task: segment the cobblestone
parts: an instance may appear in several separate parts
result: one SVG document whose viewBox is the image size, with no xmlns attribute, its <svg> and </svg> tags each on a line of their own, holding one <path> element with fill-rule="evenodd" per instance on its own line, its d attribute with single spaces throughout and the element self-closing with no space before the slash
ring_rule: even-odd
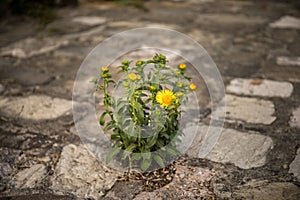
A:
<svg viewBox="0 0 300 200">
<path fill-rule="evenodd" d="M 227 121 L 234 123 L 235 122 L 244 122 L 258 124 L 271 124 L 276 120 L 274 104 L 270 101 L 256 98 L 240 97 L 232 95 L 226 95 L 226 117 Z M 220 112 L 217 109 L 216 113 Z"/>
<path fill-rule="evenodd" d="M 300 182 L 300 148 L 299 148 L 296 155 L 294 160 L 293 161 L 290 165 L 289 173 L 292 173 Z"/>
<path fill-rule="evenodd" d="M 23 170 L 17 173 L 14 178 L 13 181 L 17 188 L 33 188 L 37 186 L 43 179 L 46 175 L 46 167 L 42 164 L 38 164 L 34 165 L 29 168 Z"/>
<path fill-rule="evenodd" d="M 278 56 L 276 61 L 278 65 L 291 65 L 300 66 L 300 57 L 290 57 L 280 56 L 279 58 Z"/>
<path fill-rule="evenodd" d="M 224 128 L 216 144 L 211 144 L 214 145 L 212 150 L 205 158 L 216 162 L 227 163 L 232 163 L 237 166 L 241 168 L 246 169 L 263 166 L 266 161 L 266 157 L 268 153 L 273 147 L 273 142 L 271 138 L 260 134 L 256 132 L 241 132 L 236 130 Z M 199 134 L 191 148 L 187 152 L 189 156 L 198 157 L 197 152 L 199 152 L 204 137 L 208 130 L 208 126 L 202 125 L 198 133 Z M 211 129 L 214 129 L 215 127 L 210 126 Z"/>
<path fill-rule="evenodd" d="M 52 189 L 58 192 L 66 192 L 74 194 L 81 198 L 91 198 L 98 199 L 103 196 L 105 191 L 111 188 L 116 180 L 117 176 L 121 174 L 116 171 L 99 164 L 98 160 L 91 155 L 89 153 L 83 146 L 76 146 L 71 144 L 64 147 L 59 161 L 57 165 L 56 169 L 52 178 Z"/>
<path fill-rule="evenodd" d="M 61 116 L 71 110 L 72 103 L 68 100 L 41 95 L 33 95 L 26 97 L 16 97 L 6 98 L 0 99 L 0 103 L 1 113 L 8 117 L 15 118 L 21 117 L 25 119 L 37 120 L 54 119 Z"/>
<path fill-rule="evenodd" d="M 283 28 L 281 29 L 289 28 L 300 29 L 300 19 L 295 17 L 289 16 L 284 16 L 282 17 L 276 21 L 270 24 L 270 27 L 275 28 Z"/>
<path fill-rule="evenodd" d="M 290 97 L 292 93 L 293 89 L 293 85 L 291 83 L 285 82 L 281 82 L 269 80 L 255 79 L 242 79 L 236 78 L 238 79 L 233 79 L 227 87 L 227 92 L 242 95 L 260 96 L 273 97 Z"/>
</svg>

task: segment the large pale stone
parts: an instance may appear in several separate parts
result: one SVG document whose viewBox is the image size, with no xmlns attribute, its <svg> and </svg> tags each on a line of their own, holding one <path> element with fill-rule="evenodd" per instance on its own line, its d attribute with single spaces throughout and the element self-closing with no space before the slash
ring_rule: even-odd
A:
<svg viewBox="0 0 300 200">
<path fill-rule="evenodd" d="M 281 57 L 277 57 L 276 62 L 279 65 L 291 65 L 300 66 L 300 57 L 293 57 L 279 56 Z"/>
<path fill-rule="evenodd" d="M 87 198 L 100 199 L 104 194 L 104 192 L 112 187 L 117 178 L 120 173 L 116 171 L 99 164 L 98 160 L 90 154 L 85 148 L 81 146 L 76 146 L 71 144 L 64 147 L 59 161 L 57 165 L 52 180 L 51 178 L 52 185 L 52 189 L 59 192 L 66 192 L 71 193 L 81 198 Z"/>
<path fill-rule="evenodd" d="M 292 115 L 290 119 L 290 123 L 289 121 L 290 126 L 295 127 L 296 127 L 300 128 L 300 106 L 294 110 Z"/>
<path fill-rule="evenodd" d="M 13 117 L 11 118 L 20 117 L 26 119 L 37 120 L 54 119 L 66 113 L 71 110 L 72 106 L 72 102 L 68 100 L 41 95 L 33 95 L 35 96 L 7 98 L 0 99 L 0 105 L 1 113 L 8 117 Z"/>
<path fill-rule="evenodd" d="M 253 182 L 247 183 L 239 188 L 233 195 L 233 199 L 241 199 L 262 200 L 268 200 L 272 199 L 281 200 L 294 200 L 299 199 L 300 195 L 300 188 L 292 183 L 284 182 L 277 182 L 269 183 L 262 181 L 251 181 Z"/>
<path fill-rule="evenodd" d="M 274 116 L 275 110 L 274 105 L 271 101 L 254 98 L 243 97 L 239 97 L 232 95 L 226 95 L 226 117 L 227 121 L 232 122 L 239 122 L 239 121 L 258 124 L 270 124 L 276 120 L 276 117 Z M 217 113 L 221 112 L 221 109 L 216 109 L 217 115 L 215 116 L 221 116 Z"/>
<path fill-rule="evenodd" d="M 242 95 L 266 96 L 269 97 L 288 97 L 292 94 L 293 90 L 293 86 L 291 83 L 287 82 L 281 82 L 269 80 L 253 79 L 245 79 L 238 78 L 231 80 L 230 84 L 227 87 L 227 92 Z"/>
<path fill-rule="evenodd" d="M 33 188 L 45 177 L 46 173 L 46 167 L 42 164 L 38 164 L 34 165 L 29 168 L 23 170 L 17 173 L 14 177 L 13 181 L 16 187 L 19 188 Z"/>
<path fill-rule="evenodd" d="M 295 17 L 289 16 L 282 16 L 280 19 L 270 24 L 270 27 L 275 28 L 280 28 L 284 29 L 287 28 L 300 29 L 300 19 Z"/>
<path fill-rule="evenodd" d="M 227 163 L 232 163 L 237 166 L 241 168 L 246 169 L 263 166 L 265 164 L 266 158 L 268 152 L 273 146 L 273 142 L 271 138 L 260 134 L 255 132 L 241 132 L 236 130 L 230 129 L 223 129 L 219 138 L 215 143 L 209 145 L 214 148 L 205 156 L 205 158 L 216 162 Z M 209 127 L 205 125 L 201 125 L 198 132 L 198 135 L 190 148 L 187 152 L 188 155 L 194 157 L 199 157 L 200 152 L 199 151 L 202 145 L 203 140 L 208 130 L 208 128 L 213 129 L 207 134 L 214 134 L 214 129 L 217 129 L 217 127 Z"/>
<path fill-rule="evenodd" d="M 294 160 L 293 161 L 290 165 L 289 173 L 293 173 L 293 174 L 300 182 L 300 147 L 297 152 L 297 154 Z"/>
<path fill-rule="evenodd" d="M 102 24 L 106 22 L 107 20 L 107 19 L 103 17 L 93 16 L 78 16 L 73 19 L 73 21 L 83 25 L 93 26 Z"/>
</svg>

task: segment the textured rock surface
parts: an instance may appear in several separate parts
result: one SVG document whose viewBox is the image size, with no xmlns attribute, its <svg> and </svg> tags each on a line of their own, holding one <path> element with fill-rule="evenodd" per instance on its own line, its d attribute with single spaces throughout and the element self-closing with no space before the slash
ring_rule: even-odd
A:
<svg viewBox="0 0 300 200">
<path fill-rule="evenodd" d="M 292 94 L 293 90 L 293 86 L 291 83 L 287 82 L 281 82 L 269 80 L 255 79 L 242 79 L 239 78 L 231 80 L 230 84 L 226 87 L 227 92 L 242 95 L 264 96 L 271 97 L 288 97 Z"/>
<path fill-rule="evenodd" d="M 72 105 L 71 101 L 63 99 L 57 98 L 53 98 L 49 96 L 40 95 L 40 96 L 36 95 L 34 96 L 22 97 L 6 98 L 0 99 L 0 103 L 1 113 L 8 117 L 16 118 L 20 117 L 26 119 L 37 120 L 54 119 L 66 113 L 71 110 Z"/>
<path fill-rule="evenodd" d="M 275 109 L 274 104 L 270 101 L 260 99 L 256 98 L 240 97 L 232 95 L 226 95 L 226 119 L 230 122 L 244 122 L 262 124 L 270 124 L 276 120 L 275 113 Z M 221 109 L 220 112 L 217 108 L 217 113 L 221 112 Z"/>
<path fill-rule="evenodd" d="M 236 192 L 233 194 L 234 199 L 242 199 L 263 200 L 268 200 L 272 199 L 281 200 L 294 200 L 299 199 L 300 195 L 300 188 L 292 183 L 280 182 L 267 183 L 265 182 L 254 181 L 252 182 L 247 184 L 243 186 Z"/>
<path fill-rule="evenodd" d="M 289 28 L 300 29 L 300 19 L 295 17 L 289 16 L 284 16 L 282 17 L 276 21 L 270 24 L 270 27 L 275 28 L 284 28 L 282 29 Z"/>
<path fill-rule="evenodd" d="M 291 65 L 300 66 L 300 57 L 289 57 L 281 56 L 277 58 L 276 63 L 279 65 Z"/>
<path fill-rule="evenodd" d="M 224 128 L 216 144 L 212 144 L 213 148 L 205 158 L 216 162 L 227 163 L 232 163 L 240 168 L 247 169 L 255 167 L 259 167 L 264 165 L 266 161 L 266 157 L 269 151 L 273 146 L 273 142 L 270 137 L 264 136 L 255 132 L 241 132 L 236 130 Z M 187 152 L 189 156 L 198 157 L 198 153 L 202 144 L 204 135 L 205 135 L 208 129 L 208 126 L 202 125 L 198 133 L 199 134 L 190 149 Z"/>
<path fill-rule="evenodd" d="M 289 173 L 292 173 L 300 182 L 300 148 L 299 148 L 295 157 L 295 158 L 291 164 L 290 163 Z"/>
<path fill-rule="evenodd" d="M 93 26 L 102 24 L 106 22 L 107 20 L 107 19 L 103 17 L 93 16 L 78 16 L 80 17 L 75 17 L 73 20 L 73 21 L 83 25 Z"/>
<path fill-rule="evenodd" d="M 71 193 L 79 197 L 84 198 L 91 198 L 98 199 L 104 195 L 105 191 L 110 189 L 113 185 L 116 179 L 119 174 L 119 172 L 110 169 L 100 164 L 85 148 L 81 146 L 76 146 L 71 144 L 64 147 L 52 179 L 52 189 L 58 192 L 66 192 Z"/>
<path fill-rule="evenodd" d="M 13 181 L 16 187 L 19 188 L 32 188 L 36 187 L 39 183 L 39 182 L 43 180 L 43 179 L 46 175 L 46 167 L 42 164 L 38 164 L 34 165 L 29 168 L 25 169 L 21 171 L 16 174 Z"/>
</svg>

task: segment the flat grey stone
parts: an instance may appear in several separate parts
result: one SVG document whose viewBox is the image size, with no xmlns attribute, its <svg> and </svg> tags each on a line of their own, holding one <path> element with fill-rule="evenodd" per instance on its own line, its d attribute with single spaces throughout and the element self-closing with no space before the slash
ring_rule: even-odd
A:
<svg viewBox="0 0 300 200">
<path fill-rule="evenodd" d="M 294 160 L 293 161 L 290 165 L 289 173 L 292 173 L 300 182 L 300 147 L 297 151 L 297 153 Z"/>
<path fill-rule="evenodd" d="M 93 16 L 79 16 L 74 18 L 73 17 L 73 21 L 83 25 L 92 26 L 99 25 L 104 23 L 108 20 L 107 19 L 103 17 Z"/>
<path fill-rule="evenodd" d="M 275 114 L 275 110 L 273 102 L 266 100 L 258 99 L 256 98 L 240 97 L 232 95 L 226 95 L 226 120 L 229 122 L 238 122 L 240 121 L 249 123 L 260 124 L 265 124 L 269 125 L 270 124 L 276 120 Z M 217 109 L 216 111 L 217 115 L 215 116 L 221 116 L 222 113 L 218 114 L 223 109 Z"/>
<path fill-rule="evenodd" d="M 198 15 L 197 22 L 204 21 L 206 21 L 218 24 L 218 23 L 227 24 L 246 24 L 248 25 L 261 24 L 267 21 L 263 18 L 258 16 L 254 16 L 250 17 L 245 15 L 239 14 L 229 14 L 225 13 L 223 14 L 205 13 L 207 14 L 202 14 Z"/>
<path fill-rule="evenodd" d="M 77 146 L 70 144 L 63 148 L 60 159 L 57 165 L 53 176 L 51 180 L 52 184 L 51 188 L 58 192 L 64 192 L 71 193 L 75 195 L 80 198 L 88 198 L 99 199 L 103 196 L 105 191 L 111 188 L 120 174 L 119 172 L 106 167 L 103 165 L 99 164 L 98 160 L 94 157 L 82 146 Z"/>
<path fill-rule="evenodd" d="M 300 106 L 294 110 L 292 115 L 290 119 L 290 123 L 289 121 L 290 126 L 295 127 L 296 127 L 300 128 Z"/>
<path fill-rule="evenodd" d="M 278 182 L 268 183 L 264 181 L 253 181 L 245 184 L 238 189 L 233 195 L 233 199 L 242 199 L 263 200 L 268 200 L 272 199 L 281 200 L 294 200 L 299 199 L 300 193 L 300 188 L 294 184 L 293 183 L 283 182 Z"/>
<path fill-rule="evenodd" d="M 286 66 L 291 65 L 296 66 L 300 66 L 300 57 L 293 57 L 279 56 L 281 57 L 277 57 L 276 62 L 278 65 L 282 65 Z"/>
<path fill-rule="evenodd" d="M 290 97 L 293 91 L 293 86 L 291 83 L 287 82 L 281 82 L 269 80 L 259 79 L 245 79 L 237 78 L 232 80 L 231 80 L 230 84 L 226 87 L 227 92 L 242 95 L 260 96 L 273 97 Z"/>
<path fill-rule="evenodd" d="M 33 188 L 38 185 L 39 182 L 45 177 L 46 173 L 46 167 L 42 164 L 38 164 L 34 165 L 29 168 L 23 170 L 19 172 L 14 176 L 13 181 L 16 187 L 19 188 Z"/>
<path fill-rule="evenodd" d="M 30 86 L 43 85 L 48 83 L 54 79 L 55 78 L 50 76 L 46 73 L 44 73 L 34 70 L 30 70 L 28 69 L 21 72 L 22 73 L 17 72 L 13 74 L 11 74 L 11 78 L 13 78 L 19 83 L 25 86 Z"/>
<path fill-rule="evenodd" d="M 289 28 L 296 29 L 300 29 L 300 19 L 295 17 L 289 16 L 282 16 L 281 18 L 274 22 L 270 24 L 270 27 L 273 28 L 278 28 L 285 29 Z"/>
<path fill-rule="evenodd" d="M 72 101 L 43 95 L 33 95 L 35 96 L 21 97 L 11 97 L 0 99 L 0 105 L 1 113 L 7 117 L 16 118 L 20 117 L 26 119 L 37 120 L 54 119 L 61 116 L 71 110 L 72 106 Z"/>
<path fill-rule="evenodd" d="M 256 167 L 259 167 L 264 165 L 266 161 L 266 157 L 269 150 L 273 148 L 273 142 L 271 138 L 267 136 L 264 136 L 256 132 L 241 132 L 236 130 L 230 129 L 223 129 L 219 138 L 215 144 L 210 144 L 213 148 L 204 158 L 217 162 L 224 163 L 233 163 L 234 165 L 244 169 L 248 169 Z M 198 153 L 201 147 L 203 139 L 209 128 L 211 129 L 216 129 L 216 127 L 201 125 L 198 132 L 198 135 L 188 151 L 187 152 L 188 155 L 194 157 L 199 157 Z M 215 132 L 213 130 L 209 133 Z"/>
</svg>

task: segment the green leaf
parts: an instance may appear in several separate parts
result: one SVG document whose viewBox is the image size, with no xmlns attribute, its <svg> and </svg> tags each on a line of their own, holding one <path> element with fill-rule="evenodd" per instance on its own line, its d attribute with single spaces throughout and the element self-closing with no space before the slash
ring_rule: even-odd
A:
<svg viewBox="0 0 300 200">
<path fill-rule="evenodd" d="M 142 155 L 143 159 L 150 159 L 151 157 L 151 153 L 149 152 L 142 152 Z"/>
<path fill-rule="evenodd" d="M 157 133 L 152 136 L 153 137 L 147 138 L 147 148 L 150 148 L 155 145 L 155 144 L 157 140 L 158 134 Z"/>
<path fill-rule="evenodd" d="M 140 166 L 143 171 L 145 171 L 150 167 L 151 163 L 151 159 L 143 159 Z"/>
<path fill-rule="evenodd" d="M 131 144 L 127 147 L 123 153 L 123 157 L 124 159 L 130 155 L 137 146 L 137 144 L 133 143 Z"/>
<path fill-rule="evenodd" d="M 132 160 L 140 160 L 142 158 L 141 153 L 134 153 L 132 157 Z"/>
<path fill-rule="evenodd" d="M 118 154 L 121 149 L 117 147 L 113 147 L 109 152 L 106 157 L 106 164 L 108 164 L 116 154 Z"/>
<path fill-rule="evenodd" d="M 153 158 L 160 167 L 164 168 L 165 166 L 163 159 L 158 155 L 156 154 L 152 156 L 154 157 Z"/>
<path fill-rule="evenodd" d="M 99 122 L 102 127 L 105 123 L 105 115 L 107 114 L 106 110 L 105 113 L 104 111 L 100 117 Z"/>
<path fill-rule="evenodd" d="M 167 146 L 166 149 L 166 151 L 170 154 L 175 156 L 179 154 L 178 150 L 175 148 L 174 148 Z"/>
</svg>

